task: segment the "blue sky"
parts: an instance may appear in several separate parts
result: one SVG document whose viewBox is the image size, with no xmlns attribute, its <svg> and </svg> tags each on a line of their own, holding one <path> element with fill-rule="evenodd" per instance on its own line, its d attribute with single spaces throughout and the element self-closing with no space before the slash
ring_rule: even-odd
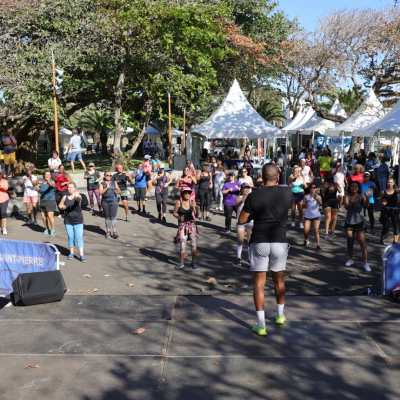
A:
<svg viewBox="0 0 400 400">
<path fill-rule="evenodd" d="M 378 8 L 390 5 L 394 5 L 395 1 L 393 0 L 336 0 L 332 1 L 326 0 L 278 0 L 279 4 L 278 8 L 284 11 L 291 20 L 297 15 L 301 26 L 309 30 L 314 28 L 318 19 L 318 15 L 322 15 L 326 12 L 332 9 L 349 8 L 349 9 L 358 8 Z M 400 3 L 399 5 L 396 7 L 400 7 Z"/>
</svg>

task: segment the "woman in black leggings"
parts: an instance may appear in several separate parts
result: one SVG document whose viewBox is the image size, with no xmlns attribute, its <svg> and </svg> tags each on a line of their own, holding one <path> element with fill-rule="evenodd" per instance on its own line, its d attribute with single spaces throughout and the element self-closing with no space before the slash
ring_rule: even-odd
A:
<svg viewBox="0 0 400 400">
<path fill-rule="evenodd" d="M 400 192 L 400 188 L 394 189 L 394 185 L 395 183 L 393 178 L 389 178 L 387 181 L 387 189 L 381 192 L 379 201 L 382 206 L 381 215 L 379 220 L 383 226 L 380 243 L 381 245 L 385 245 L 384 239 L 389 230 L 389 224 L 390 220 L 392 221 L 394 234 L 394 239 L 393 243 L 398 243 L 399 235 L 400 231 L 399 224 L 398 197 Z"/>
<path fill-rule="evenodd" d="M 158 219 L 166 223 L 166 216 L 168 193 L 168 187 L 172 181 L 170 174 L 165 172 L 165 164 L 160 163 L 158 173 L 154 175 L 153 180 L 153 185 L 156 185 L 155 192 L 156 201 L 158 213 Z M 161 206 L 162 208 L 162 215 L 161 212 Z"/>
<path fill-rule="evenodd" d="M 213 188 L 212 175 L 208 170 L 209 164 L 205 161 L 202 165 L 202 170 L 197 173 L 197 181 L 199 186 L 198 190 L 198 194 L 200 199 L 200 211 L 201 213 L 198 219 L 203 220 L 211 221 L 211 218 L 209 217 L 211 200 L 211 193 Z M 204 218 L 204 212 L 206 212 L 206 216 Z"/>
<path fill-rule="evenodd" d="M 116 224 L 116 220 L 118 208 L 118 201 L 117 194 L 121 193 L 121 191 L 116 180 L 112 181 L 112 176 L 110 171 L 104 173 L 104 182 L 101 183 L 99 189 L 100 194 L 102 197 L 102 205 L 105 216 L 106 232 L 106 238 L 112 237 L 116 240 L 118 237 Z M 110 232 L 112 227 L 112 233 Z"/>
</svg>

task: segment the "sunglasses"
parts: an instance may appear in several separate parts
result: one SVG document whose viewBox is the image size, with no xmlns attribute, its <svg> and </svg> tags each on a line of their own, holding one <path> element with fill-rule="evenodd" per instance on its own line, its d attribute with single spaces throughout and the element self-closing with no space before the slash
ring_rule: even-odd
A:
<svg viewBox="0 0 400 400">
<path fill-rule="evenodd" d="M 186 168 L 185 167 L 184 171 L 190 171 L 190 169 Z"/>
<path fill-rule="evenodd" d="M 316 187 L 310 187 L 310 189 L 316 189 Z"/>
<path fill-rule="evenodd" d="M 104 176 L 111 176 L 111 174 L 107 174 Z"/>
</svg>

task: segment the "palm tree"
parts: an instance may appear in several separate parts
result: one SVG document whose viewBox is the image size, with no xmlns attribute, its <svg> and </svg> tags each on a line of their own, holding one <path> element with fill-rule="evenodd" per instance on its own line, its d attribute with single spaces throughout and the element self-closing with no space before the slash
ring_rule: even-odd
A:
<svg viewBox="0 0 400 400">
<path fill-rule="evenodd" d="M 110 127 L 113 126 L 114 120 L 114 116 L 110 110 L 105 109 L 87 108 L 77 121 L 77 125 L 81 128 L 86 129 L 99 134 L 102 147 L 102 154 L 107 156 L 107 145 L 108 135 L 111 130 Z"/>
<path fill-rule="evenodd" d="M 271 124 L 273 121 L 282 120 L 286 120 L 286 118 L 282 113 L 282 104 L 277 101 L 273 101 L 266 99 L 262 99 L 259 103 L 257 108 L 257 112 L 267 121 Z"/>
</svg>

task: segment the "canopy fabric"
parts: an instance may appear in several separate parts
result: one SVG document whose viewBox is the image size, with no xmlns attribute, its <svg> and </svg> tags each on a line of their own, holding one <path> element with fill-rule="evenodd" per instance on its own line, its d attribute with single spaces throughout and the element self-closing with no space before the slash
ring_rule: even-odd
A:
<svg viewBox="0 0 400 400">
<path fill-rule="evenodd" d="M 277 138 L 284 137 L 284 132 L 270 124 L 258 114 L 245 97 L 236 79 L 231 87 L 227 96 L 217 110 L 202 124 L 194 128 L 192 131 L 202 135 L 207 138 L 247 138 L 251 139 L 260 138 Z"/>
<path fill-rule="evenodd" d="M 68 128 L 61 128 L 63 129 L 59 130 L 58 134 L 61 135 L 72 135 L 72 131 L 67 129 Z"/>
<path fill-rule="evenodd" d="M 396 104 L 390 111 L 377 121 L 367 126 L 362 129 L 358 129 L 352 132 L 352 136 L 361 137 L 372 137 L 377 131 L 381 131 L 381 135 L 386 136 L 394 136 L 399 134 L 400 130 L 400 102 L 397 102 Z"/>
<path fill-rule="evenodd" d="M 384 107 L 376 96 L 372 89 L 371 89 L 366 98 L 354 114 L 350 117 L 343 123 L 339 125 L 332 129 L 326 130 L 326 136 L 335 137 L 342 136 L 342 131 L 345 136 L 350 136 L 351 132 L 362 129 L 370 125 L 375 122 L 382 117 L 385 113 Z"/>
<path fill-rule="evenodd" d="M 282 128 L 282 130 L 287 131 L 291 130 L 294 127 L 300 122 L 303 117 L 304 117 L 305 113 L 299 111 L 291 122 Z"/>
<path fill-rule="evenodd" d="M 288 128 L 289 127 L 285 127 L 281 129 L 284 130 L 284 131 L 294 133 L 298 131 L 300 127 L 304 125 L 312 118 L 315 113 L 315 112 L 311 106 L 310 106 L 303 117 L 297 124 L 293 124 L 293 126 Z"/>
<path fill-rule="evenodd" d="M 323 135 L 326 130 L 334 128 L 339 125 L 339 122 L 336 122 L 318 117 L 317 117 L 315 112 L 315 116 L 312 117 L 309 122 L 300 128 L 302 134 L 312 134 L 312 132 L 317 132 Z M 328 113 L 334 115 L 341 116 L 348 119 L 348 116 L 338 100 L 337 98 L 332 105 Z M 319 119 L 316 123 L 312 124 L 311 121 Z"/>
</svg>

